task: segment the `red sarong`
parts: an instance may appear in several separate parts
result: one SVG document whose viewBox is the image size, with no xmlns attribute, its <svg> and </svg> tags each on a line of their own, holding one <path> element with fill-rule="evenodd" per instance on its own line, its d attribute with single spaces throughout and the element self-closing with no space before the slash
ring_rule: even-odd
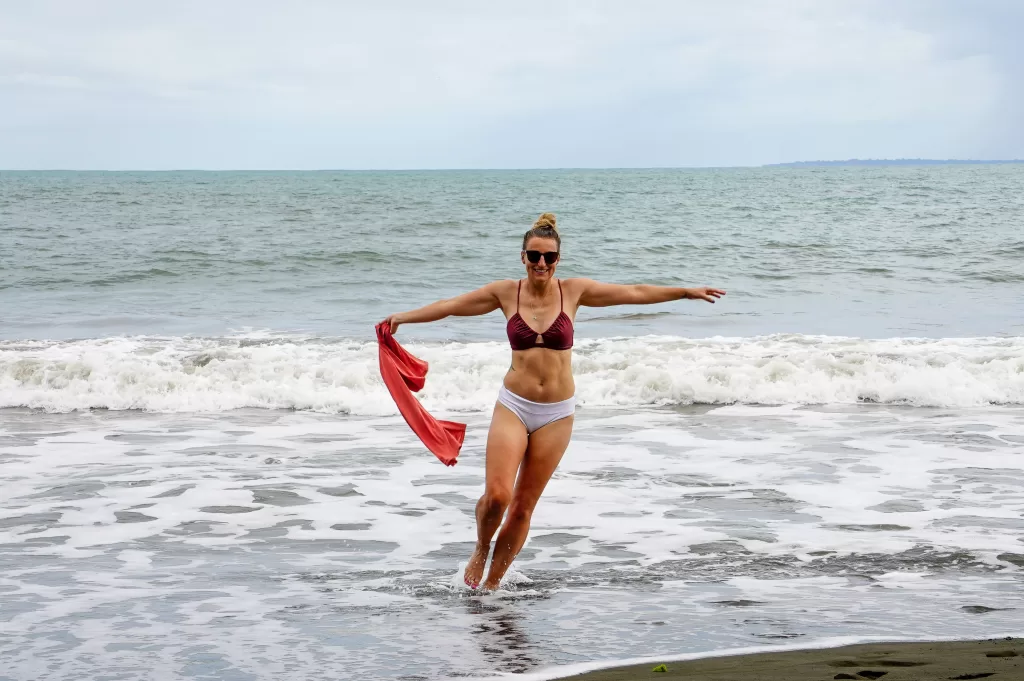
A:
<svg viewBox="0 0 1024 681">
<path fill-rule="evenodd" d="M 435 419 L 426 411 L 412 393 L 423 389 L 428 368 L 428 363 L 410 354 L 392 336 L 386 324 L 382 322 L 375 327 L 378 341 L 380 372 L 385 384 L 407 423 L 428 449 L 447 466 L 454 466 L 465 436 L 466 424 Z"/>
</svg>

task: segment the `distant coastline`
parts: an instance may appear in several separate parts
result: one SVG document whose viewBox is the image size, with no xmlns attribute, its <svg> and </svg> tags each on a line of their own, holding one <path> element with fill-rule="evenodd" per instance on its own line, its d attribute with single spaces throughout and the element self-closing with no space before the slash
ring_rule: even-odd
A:
<svg viewBox="0 0 1024 681">
<path fill-rule="evenodd" d="M 919 158 L 909 159 L 862 159 L 801 161 L 784 163 L 765 164 L 761 167 L 805 167 L 828 166 L 905 166 L 928 165 L 972 165 L 995 164 L 1024 164 L 1024 159 L 997 160 L 945 159 L 923 159 Z"/>
</svg>

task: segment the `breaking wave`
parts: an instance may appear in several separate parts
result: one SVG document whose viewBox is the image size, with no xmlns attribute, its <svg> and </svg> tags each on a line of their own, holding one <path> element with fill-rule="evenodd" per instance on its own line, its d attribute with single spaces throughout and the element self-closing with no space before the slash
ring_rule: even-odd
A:
<svg viewBox="0 0 1024 681">
<path fill-rule="evenodd" d="M 1024 338 L 896 339 L 872 340 L 825 336 L 778 335 L 744 338 L 689 339 L 661 336 L 580 340 L 574 349 L 574 368 L 580 405 L 636 407 L 694 404 L 822 404 L 867 402 L 938 407 L 1024 404 Z M 378 374 L 376 343 L 324 338 L 197 338 L 120 337 L 77 341 L 0 341 L 0 407 L 26 407 L 56 412 L 101 408 L 116 410 L 134 409 L 161 412 L 205 412 L 244 408 L 293 409 L 359 415 L 381 415 L 398 413 Z M 490 410 L 510 357 L 505 343 L 474 343 L 408 343 L 407 348 L 432 364 L 426 387 L 420 395 L 428 409 L 440 411 Z"/>
</svg>

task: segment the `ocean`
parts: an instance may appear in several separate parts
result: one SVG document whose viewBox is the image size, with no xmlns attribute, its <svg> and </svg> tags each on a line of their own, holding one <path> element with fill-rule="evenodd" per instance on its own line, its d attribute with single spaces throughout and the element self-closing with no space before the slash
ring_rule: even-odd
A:
<svg viewBox="0 0 1024 681">
<path fill-rule="evenodd" d="M 582 663 L 878 637 L 919 639 L 1024 633 L 1024 165 L 660 170 L 361 172 L 0 172 L 0 679 L 338 679 L 549 678 Z M 500 313 L 402 327 L 397 338 L 432 366 L 421 399 L 433 414 L 469 424 L 458 466 L 446 469 L 414 438 L 379 379 L 373 324 L 388 315 L 522 273 L 521 236 L 544 211 L 557 213 L 564 246 L 558 276 L 671 285 L 713 285 L 729 291 L 715 306 L 696 301 L 579 311 L 573 359 L 579 402 L 573 442 L 534 514 L 531 535 L 500 592 L 480 596 L 461 586 L 461 570 L 474 544 L 473 504 L 482 491 L 487 421 L 510 356 Z"/>
</svg>

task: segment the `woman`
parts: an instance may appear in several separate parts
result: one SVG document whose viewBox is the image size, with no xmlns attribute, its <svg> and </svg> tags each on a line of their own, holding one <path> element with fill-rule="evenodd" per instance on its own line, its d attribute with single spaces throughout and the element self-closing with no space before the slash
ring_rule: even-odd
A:
<svg viewBox="0 0 1024 681">
<path fill-rule="evenodd" d="M 501 309 L 507 319 L 507 333 L 512 349 L 511 365 L 499 390 L 487 439 L 485 492 L 476 505 L 477 544 L 464 572 L 464 582 L 474 590 L 480 585 L 494 535 L 504 517 L 483 589 L 494 590 L 525 542 L 533 510 L 570 442 L 575 404 L 575 389 L 571 365 L 575 313 L 580 306 L 600 307 L 627 304 L 650 304 L 682 299 L 701 299 L 712 303 L 726 292 L 715 288 L 679 288 L 644 285 L 616 285 L 580 278 L 561 281 L 554 278 L 560 255 L 560 239 L 554 214 L 544 213 L 524 236 L 521 259 L 526 267 L 526 280 L 497 280 L 477 290 L 411 311 L 390 315 L 386 320 L 393 334 L 401 324 L 431 322 L 450 316 L 475 316 Z"/>
</svg>

